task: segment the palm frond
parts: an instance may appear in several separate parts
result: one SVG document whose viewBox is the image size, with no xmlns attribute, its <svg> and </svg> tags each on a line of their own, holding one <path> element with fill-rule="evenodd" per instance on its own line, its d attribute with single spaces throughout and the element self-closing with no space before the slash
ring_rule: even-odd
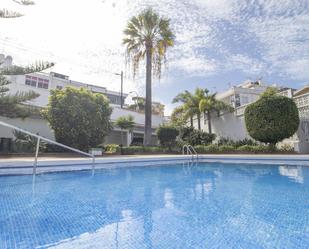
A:
<svg viewBox="0 0 309 249">
<path fill-rule="evenodd" d="M 167 48 L 173 46 L 175 37 L 172 32 L 170 28 L 170 20 L 165 18 L 161 17 L 150 8 L 145 10 L 140 14 L 131 18 L 126 27 L 124 31 L 125 38 L 123 39 L 123 43 L 126 47 L 126 58 L 128 59 L 128 63 L 132 64 L 133 70 L 133 76 L 135 76 L 139 65 L 142 60 L 144 60 L 146 51 L 147 49 L 151 49 L 151 54 L 153 74 L 160 78 L 162 65 L 166 65 L 166 56 Z"/>
<path fill-rule="evenodd" d="M 13 0 L 14 2 L 19 4 L 22 5 L 27 6 L 36 4 L 35 3 L 35 2 L 30 0 Z"/>
<path fill-rule="evenodd" d="M 12 11 L 6 9 L 2 9 L 1 11 L 0 9 L 0 18 L 15 18 L 23 16 L 24 15 L 18 12 Z"/>
<path fill-rule="evenodd" d="M 39 61 L 34 64 L 26 67 L 17 66 L 13 66 L 8 68 L 6 68 L 0 72 L 1 75 L 22 75 L 37 72 L 39 72 L 54 66 L 54 63 L 50 62 L 47 62 Z"/>
</svg>

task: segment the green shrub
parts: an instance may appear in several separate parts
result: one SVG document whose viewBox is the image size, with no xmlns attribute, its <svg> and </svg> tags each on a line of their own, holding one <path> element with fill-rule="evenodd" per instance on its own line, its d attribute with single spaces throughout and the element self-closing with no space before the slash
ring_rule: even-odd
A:
<svg viewBox="0 0 309 249">
<path fill-rule="evenodd" d="M 106 153 L 115 153 L 120 152 L 120 146 L 117 144 L 108 144 L 104 146 L 104 149 Z"/>
<path fill-rule="evenodd" d="M 48 104 L 46 108 L 42 113 L 44 117 L 54 131 L 56 141 L 81 150 L 87 150 L 92 147 L 96 147 L 97 145 L 102 143 L 106 135 L 108 135 L 112 127 L 110 120 L 110 116 L 112 112 L 112 109 L 109 105 L 108 99 L 103 94 L 93 93 L 91 91 L 81 88 L 80 89 L 69 87 L 62 90 L 56 89 L 51 91 Z"/>
<path fill-rule="evenodd" d="M 170 147 L 175 145 L 176 141 L 176 137 L 179 135 L 179 131 L 174 127 L 170 126 L 161 126 L 157 129 L 157 133 L 158 139 L 159 141 L 162 146 L 166 146 Z"/>
<path fill-rule="evenodd" d="M 236 140 L 236 141 L 230 138 L 226 138 L 222 137 L 217 141 L 217 143 L 219 146 L 224 145 L 234 146 L 237 147 L 245 145 L 257 145 L 259 144 L 255 141 L 251 139 L 246 138 L 241 140 Z"/>
<path fill-rule="evenodd" d="M 233 152 L 236 151 L 236 147 L 231 145 L 222 145 L 218 147 L 218 151 L 221 152 L 225 153 L 229 152 Z"/>
<path fill-rule="evenodd" d="M 203 145 L 199 145 L 195 146 L 194 147 L 198 154 L 199 153 L 214 153 L 219 152 L 219 146 L 214 144 L 210 144 L 212 145 L 206 145 L 208 146 Z"/>
<path fill-rule="evenodd" d="M 198 146 L 194 146 L 194 150 L 195 149 L 197 153 L 205 153 L 206 149 L 204 148 L 207 146 L 203 145 L 196 145 Z"/>
<path fill-rule="evenodd" d="M 170 148 L 166 147 L 152 146 L 151 147 L 145 146 L 147 147 L 141 146 L 127 146 L 129 147 L 124 147 L 122 148 L 123 152 L 123 154 L 130 155 L 134 154 L 153 153 L 179 153 L 181 152 L 181 148 L 177 147 L 172 147 Z"/>
<path fill-rule="evenodd" d="M 261 153 L 263 153 L 272 152 L 271 148 L 269 147 L 271 146 L 259 145 L 244 145 L 239 147 L 238 146 L 237 151 L 242 152 Z"/>
<path fill-rule="evenodd" d="M 134 154 L 137 153 L 141 153 L 145 151 L 145 147 L 143 146 L 128 146 L 126 147 L 122 147 L 122 150 L 123 154 L 128 155 Z"/>
<path fill-rule="evenodd" d="M 215 138 L 215 134 L 209 134 L 209 133 L 198 130 L 196 130 L 193 128 L 189 127 L 185 127 L 180 130 L 180 134 L 179 136 L 181 140 L 182 141 L 193 146 L 200 145 L 207 145 L 211 143 Z"/>
<path fill-rule="evenodd" d="M 250 136 L 258 141 L 266 143 L 275 144 L 280 141 L 293 135 L 297 131 L 299 124 L 299 116 L 297 107 L 293 100 L 289 98 L 282 96 L 277 96 L 271 95 L 269 96 L 263 97 L 254 103 L 249 105 L 245 110 L 245 121 L 247 130 Z"/>
</svg>

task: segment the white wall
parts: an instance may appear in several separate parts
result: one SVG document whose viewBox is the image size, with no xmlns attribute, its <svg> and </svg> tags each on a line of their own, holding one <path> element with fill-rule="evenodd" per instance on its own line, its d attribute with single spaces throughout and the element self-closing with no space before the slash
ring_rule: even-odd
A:
<svg viewBox="0 0 309 249">
<path fill-rule="evenodd" d="M 112 107 L 114 108 L 110 119 L 115 120 L 118 118 L 122 116 L 132 115 L 134 117 L 134 121 L 135 123 L 143 126 L 145 122 L 145 114 L 130 110 L 126 109 L 122 109 L 119 107 Z M 165 118 L 158 115 L 152 115 L 152 128 L 156 128 L 161 124 L 163 124 Z"/>
<path fill-rule="evenodd" d="M 48 125 L 47 121 L 37 118 L 14 119 L 5 118 L 0 116 L 0 120 L 2 121 L 18 127 L 24 129 L 33 133 L 38 134 L 47 138 L 54 140 L 54 136 L 53 132 Z M 11 138 L 13 138 L 12 129 L 7 128 L 2 126 L 0 126 L 0 137 Z"/>
<path fill-rule="evenodd" d="M 213 113 L 211 118 L 212 132 L 213 133 L 217 135 L 217 138 L 222 137 L 226 138 L 230 138 L 234 140 L 241 140 L 245 138 L 250 138 L 245 127 L 244 116 L 237 116 L 234 112 L 232 113 L 227 113 L 218 117 L 216 113 Z M 208 121 L 204 122 L 204 118 L 202 114 L 201 123 L 201 129 L 204 131 L 209 132 L 208 129 Z M 197 121 L 195 118 L 194 122 L 194 126 L 196 129 L 198 128 Z"/>
</svg>

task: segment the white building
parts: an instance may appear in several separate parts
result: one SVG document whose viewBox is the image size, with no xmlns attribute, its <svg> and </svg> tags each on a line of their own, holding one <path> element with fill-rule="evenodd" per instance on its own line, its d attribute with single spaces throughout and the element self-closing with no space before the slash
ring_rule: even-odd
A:
<svg viewBox="0 0 309 249">
<path fill-rule="evenodd" d="M 144 113 L 127 109 L 125 104 L 121 109 L 121 102 L 124 102 L 128 94 L 123 94 L 122 99 L 119 92 L 111 91 L 105 88 L 72 80 L 68 76 L 53 72 L 49 73 L 39 73 L 34 73 L 26 75 L 9 76 L 9 78 L 12 83 L 8 85 L 12 94 L 19 92 L 26 92 L 30 90 L 37 92 L 40 96 L 26 103 L 32 106 L 43 108 L 47 105 L 51 89 L 61 89 L 68 86 L 75 87 L 82 87 L 90 90 L 96 93 L 101 93 L 107 96 L 113 109 L 111 120 L 115 121 L 118 117 L 130 115 L 134 116 L 135 127 L 132 133 L 125 131 L 126 135 L 124 139 L 124 144 L 129 145 L 132 141 L 141 140 L 144 133 Z M 22 128 L 32 132 L 37 133 L 47 138 L 54 139 L 54 135 L 47 122 L 40 117 L 31 117 L 24 119 L 11 119 L 0 116 L 0 120 Z M 108 137 L 106 137 L 105 142 L 107 144 L 115 143 L 116 144 L 121 144 L 121 133 L 119 128 L 115 127 Z M 161 115 L 152 115 L 153 140 L 153 144 L 157 143 L 156 135 L 155 131 L 158 126 L 164 122 L 164 117 Z M 0 139 L 7 138 L 13 139 L 14 137 L 11 130 L 0 126 Z"/>
<path fill-rule="evenodd" d="M 218 116 L 217 114 L 213 113 L 211 118 L 212 132 L 217 135 L 217 138 L 223 137 L 232 139 L 236 141 L 241 139 L 250 138 L 245 126 L 244 115 L 245 108 L 251 103 L 255 102 L 260 96 L 269 86 L 260 81 L 247 81 L 239 85 L 235 86 L 224 92 L 217 94 L 217 98 L 231 105 L 235 108 L 234 113 L 226 112 L 222 113 Z M 294 99 L 298 107 L 301 120 L 298 132 L 292 137 L 282 142 L 293 146 L 296 151 L 303 153 L 309 152 L 309 87 L 306 87 L 297 91 L 294 89 L 277 87 L 279 90 L 279 94 L 289 97 Z M 202 115 L 201 129 L 208 132 L 207 117 Z M 194 123 L 195 128 L 197 128 L 197 121 L 195 118 Z"/>
</svg>

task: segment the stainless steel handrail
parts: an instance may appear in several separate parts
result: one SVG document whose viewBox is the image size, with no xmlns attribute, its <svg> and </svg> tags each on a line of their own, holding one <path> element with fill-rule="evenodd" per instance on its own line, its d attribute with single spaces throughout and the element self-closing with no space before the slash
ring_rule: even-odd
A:
<svg viewBox="0 0 309 249">
<path fill-rule="evenodd" d="M 186 150 L 187 155 L 189 155 L 189 153 L 192 157 L 192 160 L 194 160 L 194 156 L 195 154 L 197 160 L 198 158 L 198 154 L 192 145 L 187 145 L 187 144 L 183 146 L 182 149 L 182 153 L 184 156 L 185 152 L 185 148 Z"/>
<path fill-rule="evenodd" d="M 194 147 L 192 145 L 188 145 L 188 146 L 193 152 L 196 156 L 197 160 L 198 158 L 198 154 Z"/>
<path fill-rule="evenodd" d="M 33 168 L 33 174 L 36 174 L 37 161 L 38 157 L 40 141 L 42 140 L 59 146 L 83 155 L 88 156 L 92 158 L 92 169 L 94 169 L 95 158 L 92 154 L 79 150 L 63 144 L 44 137 L 33 133 L 18 127 L 7 123 L 2 121 L 0 121 L 0 125 L 16 130 L 37 138 L 37 142 L 36 146 L 35 157 Z"/>
</svg>

